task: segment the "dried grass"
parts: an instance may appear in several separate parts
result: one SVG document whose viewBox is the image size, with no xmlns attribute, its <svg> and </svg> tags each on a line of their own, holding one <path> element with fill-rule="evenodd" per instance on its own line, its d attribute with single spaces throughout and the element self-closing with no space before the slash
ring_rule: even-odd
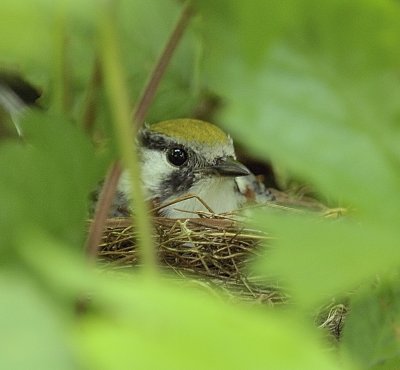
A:
<svg viewBox="0 0 400 370">
<path fill-rule="evenodd" d="M 266 287 L 256 282 L 256 278 L 250 275 L 247 269 L 247 265 L 254 257 L 259 255 L 259 244 L 268 241 L 271 237 L 259 231 L 243 227 L 240 223 L 229 218 L 220 216 L 219 218 L 196 218 L 181 220 L 158 217 L 154 218 L 155 236 L 160 265 L 180 276 L 198 280 L 203 283 L 223 289 L 227 294 L 248 300 L 273 304 L 286 302 L 286 296 L 275 287 Z M 101 261 L 111 267 L 136 266 L 140 263 L 140 254 L 135 245 L 136 233 L 132 227 L 130 219 L 121 218 L 117 219 L 109 219 L 99 254 Z"/>
</svg>

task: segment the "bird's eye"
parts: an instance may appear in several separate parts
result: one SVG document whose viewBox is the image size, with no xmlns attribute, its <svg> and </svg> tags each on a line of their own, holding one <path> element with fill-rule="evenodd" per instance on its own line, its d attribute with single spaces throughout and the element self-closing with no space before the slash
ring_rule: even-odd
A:
<svg viewBox="0 0 400 370">
<path fill-rule="evenodd" d="M 167 158 L 170 163 L 176 166 L 181 166 L 186 162 L 188 158 L 188 154 L 187 153 L 184 149 L 180 148 L 172 148 L 168 150 L 167 154 Z"/>
</svg>

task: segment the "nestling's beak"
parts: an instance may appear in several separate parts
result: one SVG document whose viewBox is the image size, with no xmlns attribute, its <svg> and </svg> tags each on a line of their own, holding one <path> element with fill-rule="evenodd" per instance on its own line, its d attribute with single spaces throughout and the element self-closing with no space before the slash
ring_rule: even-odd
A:
<svg viewBox="0 0 400 370">
<path fill-rule="evenodd" d="M 246 176 L 251 174 L 247 167 L 232 158 L 228 158 L 223 160 L 223 161 L 219 163 L 204 169 L 204 173 L 216 174 L 221 176 L 232 177 Z"/>
</svg>

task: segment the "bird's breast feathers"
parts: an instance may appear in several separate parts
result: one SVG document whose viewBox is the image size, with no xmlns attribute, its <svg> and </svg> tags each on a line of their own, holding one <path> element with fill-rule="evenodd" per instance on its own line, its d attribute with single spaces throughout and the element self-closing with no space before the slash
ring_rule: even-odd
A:
<svg viewBox="0 0 400 370">
<path fill-rule="evenodd" d="M 245 200 L 242 194 L 238 191 L 236 183 L 234 178 L 220 177 L 211 177 L 197 181 L 186 193 L 171 197 L 162 202 L 166 204 L 183 197 L 191 195 L 195 195 L 195 197 L 177 202 L 163 209 L 162 214 L 167 217 L 176 218 L 180 218 L 197 217 L 196 212 L 202 211 L 209 212 L 201 201 L 202 201 L 216 214 L 230 212 L 239 209 L 243 204 Z"/>
</svg>

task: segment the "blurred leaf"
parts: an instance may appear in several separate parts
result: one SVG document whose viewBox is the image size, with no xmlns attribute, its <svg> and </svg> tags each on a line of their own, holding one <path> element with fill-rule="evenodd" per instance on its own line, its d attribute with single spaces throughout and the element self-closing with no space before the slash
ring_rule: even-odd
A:
<svg viewBox="0 0 400 370">
<path fill-rule="evenodd" d="M 306 54 L 324 58 L 326 67 L 333 66 L 350 78 L 363 75 L 365 71 L 372 68 L 391 67 L 397 68 L 397 63 L 400 53 L 397 47 L 400 27 L 398 20 L 400 13 L 400 7 L 398 2 L 390 0 L 377 1 L 373 0 L 356 0 L 349 2 L 345 0 L 333 0 L 322 2 L 315 0 L 255 0 L 250 3 L 221 0 L 217 3 L 211 0 L 195 1 L 202 16 L 208 49 L 207 71 L 213 77 L 210 83 L 221 82 L 220 86 L 229 97 L 234 92 L 224 89 L 224 85 L 233 86 L 244 76 L 238 75 L 230 75 L 230 67 L 241 65 L 252 68 L 246 72 L 257 74 L 260 68 L 265 68 L 264 59 L 270 47 L 283 47 L 296 50 Z"/>
<path fill-rule="evenodd" d="M 36 60 L 48 61 L 49 49 L 51 41 L 51 35 L 48 31 L 52 23 L 51 17 L 46 17 L 47 13 L 43 1 L 19 1 L 3 0 L 0 5 L 0 33 L 2 36 L 0 39 L 0 50 L 2 57 L 1 62 L 5 63 L 3 58 L 11 59 L 15 61 L 19 58 L 24 62 Z"/>
<path fill-rule="evenodd" d="M 30 274 L 31 278 L 38 282 L 38 284 L 52 296 L 53 300 L 61 302 L 63 311 L 74 309 L 77 299 L 93 289 L 97 284 L 96 276 L 82 257 L 82 251 L 78 251 L 71 245 L 61 242 L 47 233 L 31 227 L 24 230 L 24 233 L 18 236 L 15 248 L 21 263 Z"/>
<path fill-rule="evenodd" d="M 394 357 L 396 358 L 389 359 L 384 361 L 384 363 L 377 365 L 374 366 L 370 369 L 375 370 L 392 370 L 400 368 L 400 361 L 398 357 Z"/>
<path fill-rule="evenodd" d="M 363 281 L 373 278 L 377 272 L 385 272 L 400 264 L 400 252 L 398 246 L 398 233 L 393 230 L 382 225 L 370 223 L 361 224 L 345 219 L 334 221 L 303 215 L 275 214 L 259 212 L 255 218 L 254 222 L 257 227 L 278 236 L 276 242 L 272 247 L 266 247 L 265 255 L 258 263 L 258 270 L 266 276 L 277 276 L 290 288 L 290 292 L 296 302 L 307 305 L 315 305 L 331 298 L 332 296 L 354 288 Z"/>
<path fill-rule="evenodd" d="M 133 1 L 99 2 L 91 0 L 82 2 L 64 0 L 56 2 L 47 0 L 19 0 L 15 1 L 5 0 L 0 3 L 0 55 L 0 68 L 15 70 L 29 79 L 43 90 L 41 102 L 48 106 L 57 103 L 59 109 L 60 101 L 67 101 L 67 112 L 76 117 L 80 116 L 87 86 L 95 57 L 97 42 L 95 27 L 99 6 L 108 6 L 117 19 L 126 70 L 129 71 L 128 80 L 133 107 L 172 30 L 181 10 L 181 5 L 171 0 L 162 2 L 138 0 Z M 201 91 L 200 76 L 201 70 L 202 42 L 193 26 L 186 33 L 180 46 L 174 56 L 148 117 L 149 122 L 182 116 L 190 116 L 196 105 L 198 96 Z"/>
<path fill-rule="evenodd" d="M 65 322 L 57 310 L 39 290 L 31 280 L 23 275 L 17 276 L 3 272 L 0 276 L 0 345 L 1 349 L 0 364 L 0 369 L 19 370 L 33 369 L 32 370 L 76 369 L 76 363 L 73 358 L 67 337 L 68 333 Z"/>
<path fill-rule="evenodd" d="M 79 30 L 81 37 L 85 34 L 81 31 L 84 23 L 87 31 L 92 26 L 97 13 L 98 2 L 93 0 L 78 1 L 70 0 L 53 1 L 45 0 L 2 0 L 0 4 L 0 46 L 0 65 L 5 64 L 14 68 L 21 68 L 25 71 L 35 75 L 38 79 L 43 80 L 43 74 L 51 69 L 52 63 L 56 62 L 55 46 L 58 40 L 60 30 L 66 19 L 75 25 L 70 28 L 70 32 Z M 82 58 L 81 63 L 86 62 Z"/>
<path fill-rule="evenodd" d="M 51 232 L 54 236 L 79 246 L 83 240 L 88 207 L 88 196 L 98 180 L 102 166 L 96 160 L 90 143 L 79 131 L 68 122 L 59 117 L 49 117 L 42 114 L 28 116 L 24 124 L 30 144 L 25 146 L 16 143 L 0 146 L 0 171 L 2 175 L 2 180 L 0 184 L 0 196 L 2 207 L 2 211 L 0 219 L 0 235 L 2 248 L 7 248 L 21 231 L 29 225 Z"/>
<path fill-rule="evenodd" d="M 232 129 L 236 135 L 252 143 L 251 150 L 262 156 L 268 154 L 279 163 L 285 165 L 293 174 L 300 176 L 316 185 L 321 191 L 354 205 L 361 211 L 368 212 L 374 216 L 392 220 L 397 215 L 400 204 L 395 197 L 387 204 L 387 194 L 396 194 L 400 188 L 400 180 L 396 170 L 396 155 L 387 139 L 392 134 L 394 138 L 399 133 L 390 130 L 390 121 L 388 121 L 383 137 L 363 119 L 362 106 L 370 107 L 379 104 L 379 100 L 375 99 L 353 102 L 346 84 L 339 75 L 321 70 L 322 65 L 314 59 L 307 58 L 294 54 L 288 50 L 274 50 L 265 73 L 256 76 L 258 81 L 253 80 L 249 81 L 255 89 L 255 97 L 247 105 L 244 112 L 240 103 L 231 107 L 228 114 L 230 122 L 237 123 Z M 245 112 L 251 125 L 243 125 Z M 369 120 L 373 119 L 371 108 L 367 108 L 370 115 Z M 375 86 L 371 79 L 369 89 Z M 249 96 L 241 96 L 244 101 Z M 386 204 L 384 210 L 381 204 Z M 237 117 L 241 118 L 240 125 Z M 400 89 L 393 92 L 399 93 Z"/>
<path fill-rule="evenodd" d="M 396 194 L 400 189 L 400 181 L 397 171 L 400 161 L 400 150 L 397 143 L 400 139 L 399 110 L 400 87 L 398 74 L 400 33 L 400 4 L 392 1 L 354 1 L 334 0 L 325 3 L 311 0 L 300 1 L 259 1 L 249 3 L 224 1 L 215 8 L 213 1 L 198 2 L 203 11 L 211 48 L 208 69 L 210 86 L 220 92 L 228 103 L 221 117 L 227 128 L 253 152 L 264 158 L 272 159 L 274 163 L 287 169 L 293 174 L 313 183 L 320 191 L 358 207 L 360 211 L 373 213 L 374 217 L 393 219 L 400 205 L 395 196 L 385 207 L 385 212 L 376 213 L 386 201 L 387 194 Z M 226 11 L 226 18 L 219 17 L 222 10 Z M 212 49 L 221 46 L 219 52 Z"/>
<path fill-rule="evenodd" d="M 398 278 L 390 282 L 386 281 L 380 283 L 374 288 L 362 289 L 352 300 L 350 313 L 347 319 L 341 343 L 341 349 L 343 353 L 351 353 L 354 359 L 358 360 L 362 368 L 367 369 L 395 369 L 399 368 L 400 362 L 400 339 L 399 335 L 400 329 L 400 291 L 398 285 Z"/>
<path fill-rule="evenodd" d="M 300 4 L 294 0 L 254 0 L 250 3 L 233 2 L 228 0 L 221 0 L 217 2 L 208 0 L 195 1 L 202 17 L 204 35 L 205 34 L 207 47 L 206 51 L 205 68 L 211 86 L 229 97 L 234 92 L 229 90 L 229 86 L 235 89 L 235 84 L 241 75 L 231 75 L 240 66 L 246 65 L 252 68 L 259 66 L 267 49 L 286 27 L 290 27 L 302 13 L 307 3 L 303 0 Z"/>
<path fill-rule="evenodd" d="M 96 293 L 94 301 L 96 305 L 104 305 L 104 314 L 90 317 L 80 324 L 77 333 L 79 350 L 88 368 L 105 369 L 128 369 L 133 367 L 141 369 L 219 369 L 223 368 L 236 369 L 257 369 L 261 368 L 280 369 L 352 369 L 346 364 L 340 367 L 319 347 L 313 333 L 304 328 L 289 317 L 276 315 L 272 313 L 230 306 L 198 293 L 161 282 L 146 282 L 136 278 L 130 282 L 116 284 L 110 281 L 103 283 Z"/>
</svg>

